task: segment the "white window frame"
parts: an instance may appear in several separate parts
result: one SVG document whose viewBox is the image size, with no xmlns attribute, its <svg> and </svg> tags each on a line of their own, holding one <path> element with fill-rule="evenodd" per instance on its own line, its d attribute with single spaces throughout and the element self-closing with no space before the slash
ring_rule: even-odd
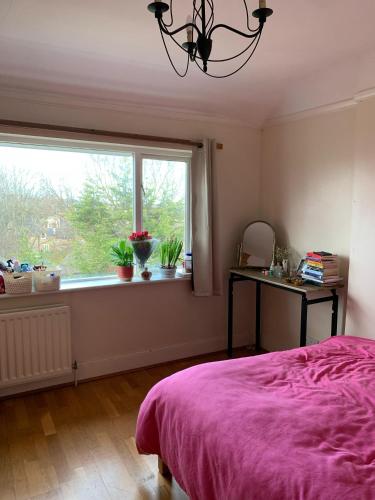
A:
<svg viewBox="0 0 375 500">
<path fill-rule="evenodd" d="M 186 163 L 185 192 L 185 224 L 184 247 L 186 252 L 191 252 L 191 235 L 190 212 L 190 189 L 191 155 L 190 157 L 179 155 L 168 155 L 152 152 L 141 151 L 136 157 L 135 166 L 136 173 L 135 171 L 134 179 L 138 178 L 140 183 L 138 186 L 139 191 L 138 198 L 135 195 L 135 207 L 134 211 L 135 217 L 135 226 L 141 230 L 143 221 L 142 220 L 143 198 L 143 187 L 142 183 L 143 179 L 143 159 L 153 159 L 163 161 L 173 161 Z M 140 202 L 140 208 L 138 205 Z"/>
<path fill-rule="evenodd" d="M 186 171 L 185 210 L 185 252 L 191 251 L 191 229 L 190 206 L 191 195 L 190 192 L 190 184 L 192 149 L 180 148 L 173 149 L 162 147 L 154 147 L 135 145 L 111 143 L 99 141 L 74 140 L 70 139 L 44 137 L 29 135 L 24 135 L 4 133 L 0 133 L 0 143 L 2 146 L 47 149 L 76 152 L 98 153 L 110 155 L 114 155 L 129 154 L 133 155 L 133 175 L 134 189 L 133 224 L 136 231 L 142 231 L 142 216 L 143 202 L 142 181 L 143 159 L 154 159 L 172 161 L 185 162 L 187 166 Z M 73 281 L 102 280 L 103 276 L 91 276 L 83 278 L 72 278 L 65 281 Z"/>
</svg>

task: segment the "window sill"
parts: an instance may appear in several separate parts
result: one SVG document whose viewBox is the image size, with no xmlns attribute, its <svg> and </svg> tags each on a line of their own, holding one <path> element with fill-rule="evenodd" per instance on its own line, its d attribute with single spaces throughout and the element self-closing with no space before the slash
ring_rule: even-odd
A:
<svg viewBox="0 0 375 500">
<path fill-rule="evenodd" d="M 111 277 L 91 279 L 64 281 L 61 284 L 60 290 L 53 291 L 39 292 L 34 291 L 28 294 L 0 294 L 0 300 L 5 299 L 12 299 L 20 297 L 27 297 L 76 292 L 84 290 L 100 289 L 104 288 L 127 287 L 139 286 L 166 283 L 174 283 L 184 281 L 191 281 L 191 275 L 181 276 L 176 275 L 176 278 L 165 278 L 157 274 L 152 276 L 151 280 L 145 281 L 138 277 L 134 277 L 131 282 L 125 282 L 121 281 L 116 277 Z"/>
</svg>

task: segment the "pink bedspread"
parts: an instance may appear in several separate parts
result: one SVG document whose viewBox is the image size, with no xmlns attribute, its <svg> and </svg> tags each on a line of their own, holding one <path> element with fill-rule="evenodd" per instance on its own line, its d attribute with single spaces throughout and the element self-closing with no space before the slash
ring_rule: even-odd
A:
<svg viewBox="0 0 375 500">
<path fill-rule="evenodd" d="M 375 500 L 375 341 L 351 337 L 336 337 L 315 346 L 259 356 L 205 364 L 182 371 L 162 381 L 151 390 L 141 407 L 137 425 L 136 445 L 141 453 L 158 454 L 168 465 L 176 480 L 193 500 Z"/>
</svg>

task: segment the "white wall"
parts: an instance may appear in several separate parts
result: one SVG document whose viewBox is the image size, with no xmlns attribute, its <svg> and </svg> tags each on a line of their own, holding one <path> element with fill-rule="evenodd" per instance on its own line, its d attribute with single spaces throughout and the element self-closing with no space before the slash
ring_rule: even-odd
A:
<svg viewBox="0 0 375 500">
<path fill-rule="evenodd" d="M 375 318 L 374 295 L 375 270 L 374 263 L 375 235 L 375 145 L 374 137 L 375 125 L 375 98 L 362 102 L 358 105 L 356 117 L 356 152 L 354 170 L 353 223 L 353 229 L 351 245 L 349 281 L 348 297 L 347 334 L 375 339 Z"/>
<path fill-rule="evenodd" d="M 96 290 L 91 290 L 25 299 L 0 299 L 0 310 L 12 307 L 43 305 L 49 303 L 62 303 L 72 305 L 73 354 L 81 366 L 79 377 L 83 378 L 197 354 L 222 349 L 226 346 L 226 299 L 225 286 L 223 296 L 210 298 L 196 298 L 192 296 L 189 282 L 179 282 Z M 192 139 L 211 137 L 224 144 L 224 149 L 217 152 L 214 170 L 214 216 L 215 250 L 223 280 L 227 278 L 227 270 L 233 263 L 235 245 L 244 226 L 259 215 L 259 187 L 260 133 L 253 129 L 209 122 L 163 118 L 103 109 L 71 107 L 67 105 L 56 105 L 11 99 L 0 101 L 0 115 L 2 119 L 20 120 L 38 122 Z M 249 332 L 253 332 L 252 312 L 247 305 L 252 299 L 252 288 L 245 285 L 242 289 L 249 288 L 249 294 L 243 293 L 237 302 L 238 314 L 235 326 L 236 342 L 243 345 L 251 341 Z"/>
<path fill-rule="evenodd" d="M 325 250 L 340 254 L 342 275 L 347 276 L 350 249 L 351 227 L 352 181 L 355 135 L 355 107 L 345 110 L 297 120 L 268 127 L 263 132 L 262 143 L 261 190 L 261 217 L 275 226 L 279 244 L 285 245 L 292 249 L 292 257 L 296 265 L 307 250 Z M 300 308 L 300 297 L 279 290 L 265 289 L 263 315 L 263 346 L 270 350 L 294 347 L 299 346 Z M 309 307 L 308 326 L 308 335 L 318 340 L 330 336 L 330 304 L 321 304 Z M 341 293 L 339 331 L 343 331 L 344 323 L 345 293 Z"/>
</svg>

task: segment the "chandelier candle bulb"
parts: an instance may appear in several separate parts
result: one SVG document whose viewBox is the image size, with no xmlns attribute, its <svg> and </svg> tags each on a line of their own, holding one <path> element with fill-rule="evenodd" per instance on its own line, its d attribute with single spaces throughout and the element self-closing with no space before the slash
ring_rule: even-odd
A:
<svg viewBox="0 0 375 500">
<path fill-rule="evenodd" d="M 186 29 L 187 33 L 187 40 L 189 43 L 193 42 L 193 30 L 192 26 L 188 26 Z M 191 24 L 193 21 L 192 17 L 190 16 L 188 16 L 186 22 L 186 24 Z"/>
<path fill-rule="evenodd" d="M 266 8 L 266 0 L 259 0 L 259 8 Z"/>
</svg>

